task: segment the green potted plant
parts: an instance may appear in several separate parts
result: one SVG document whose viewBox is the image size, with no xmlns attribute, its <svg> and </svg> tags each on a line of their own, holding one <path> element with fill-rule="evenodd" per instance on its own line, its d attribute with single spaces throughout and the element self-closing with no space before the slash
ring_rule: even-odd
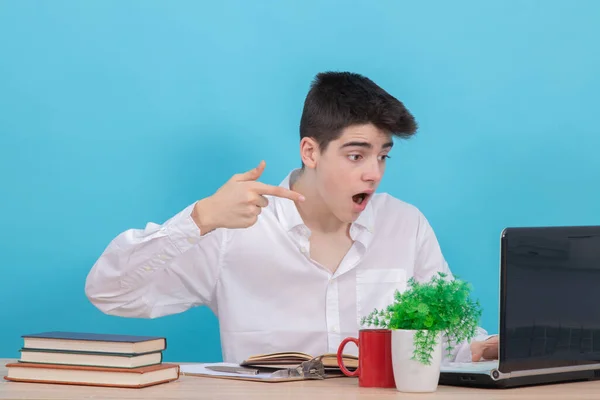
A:
<svg viewBox="0 0 600 400">
<path fill-rule="evenodd" d="M 447 279 L 447 274 L 440 272 L 428 282 L 418 282 L 412 277 L 408 282 L 408 289 L 402 292 L 395 291 L 394 302 L 382 310 L 375 309 L 368 315 L 361 318 L 361 324 L 381 328 L 390 329 L 392 334 L 392 360 L 397 390 L 405 392 L 431 392 L 436 390 L 438 385 L 442 355 L 442 334 L 447 338 L 445 349 L 450 354 L 455 344 L 474 338 L 482 311 L 479 302 L 470 299 L 471 285 L 459 279 Z"/>
</svg>

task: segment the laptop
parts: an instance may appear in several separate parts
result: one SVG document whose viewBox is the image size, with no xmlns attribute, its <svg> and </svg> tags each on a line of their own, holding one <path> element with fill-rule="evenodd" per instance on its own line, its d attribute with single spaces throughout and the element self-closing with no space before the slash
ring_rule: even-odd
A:
<svg viewBox="0 0 600 400">
<path fill-rule="evenodd" d="M 484 361 L 472 363 L 450 363 L 441 365 L 440 384 L 445 385 L 501 388 L 596 379 L 600 377 L 600 226 L 577 226 L 573 227 L 515 227 L 505 229 L 501 234 L 499 321 L 499 359 L 495 361 Z"/>
</svg>

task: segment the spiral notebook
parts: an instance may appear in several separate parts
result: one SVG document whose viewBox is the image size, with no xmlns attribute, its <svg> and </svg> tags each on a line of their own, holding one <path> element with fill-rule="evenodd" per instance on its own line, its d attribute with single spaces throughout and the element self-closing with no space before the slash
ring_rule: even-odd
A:
<svg viewBox="0 0 600 400">
<path fill-rule="evenodd" d="M 181 375 L 196 376 L 268 382 L 279 382 L 298 381 L 312 379 L 325 379 L 339 377 L 345 377 L 338 366 L 336 354 L 329 353 L 314 357 L 308 354 L 300 352 L 278 352 L 250 356 L 240 364 L 228 363 L 181 364 Z M 358 357 L 344 353 L 343 358 L 344 364 L 350 371 L 358 368 Z"/>
</svg>

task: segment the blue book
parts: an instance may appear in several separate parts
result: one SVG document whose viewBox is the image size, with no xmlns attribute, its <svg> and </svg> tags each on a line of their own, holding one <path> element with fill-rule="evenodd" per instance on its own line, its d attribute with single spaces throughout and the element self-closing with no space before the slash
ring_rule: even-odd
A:
<svg viewBox="0 0 600 400">
<path fill-rule="evenodd" d="M 23 348 L 28 350 L 35 349 L 52 350 L 70 352 L 85 352 L 126 354 L 130 355 L 150 353 L 165 350 L 167 345 L 166 338 L 162 337 L 94 333 L 54 331 L 23 335 L 24 343 Z"/>
</svg>

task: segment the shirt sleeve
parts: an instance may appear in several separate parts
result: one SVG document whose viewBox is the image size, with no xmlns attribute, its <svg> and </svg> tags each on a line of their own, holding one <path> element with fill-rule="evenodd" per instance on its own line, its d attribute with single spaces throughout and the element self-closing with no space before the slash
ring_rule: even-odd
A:
<svg viewBox="0 0 600 400">
<path fill-rule="evenodd" d="M 227 235 L 227 231 L 221 228 L 201 236 L 200 231 L 191 216 L 194 205 L 193 203 L 161 225 L 150 223 L 143 229 L 131 229 L 123 232 L 113 239 L 93 266 L 86 279 L 85 292 L 92 304 L 106 314 L 128 317 L 153 318 L 182 312 L 194 306 L 207 305 L 216 312 L 214 294 L 217 283 Z"/>
<path fill-rule="evenodd" d="M 425 217 L 421 215 L 417 237 L 417 248 L 414 272 L 415 280 L 423 282 L 431 280 L 438 272 L 442 272 L 448 275 L 451 280 L 453 276 L 447 263 L 443 255 L 437 238 L 431 226 Z M 477 326 L 475 337 L 470 341 L 465 341 L 458 343 L 448 343 L 448 338 L 444 335 L 442 338 L 443 362 L 472 362 L 471 343 L 474 341 L 480 341 L 485 340 L 494 335 L 490 335 L 482 328 Z M 452 345 L 453 349 L 450 353 L 446 349 L 448 344 Z"/>
</svg>

